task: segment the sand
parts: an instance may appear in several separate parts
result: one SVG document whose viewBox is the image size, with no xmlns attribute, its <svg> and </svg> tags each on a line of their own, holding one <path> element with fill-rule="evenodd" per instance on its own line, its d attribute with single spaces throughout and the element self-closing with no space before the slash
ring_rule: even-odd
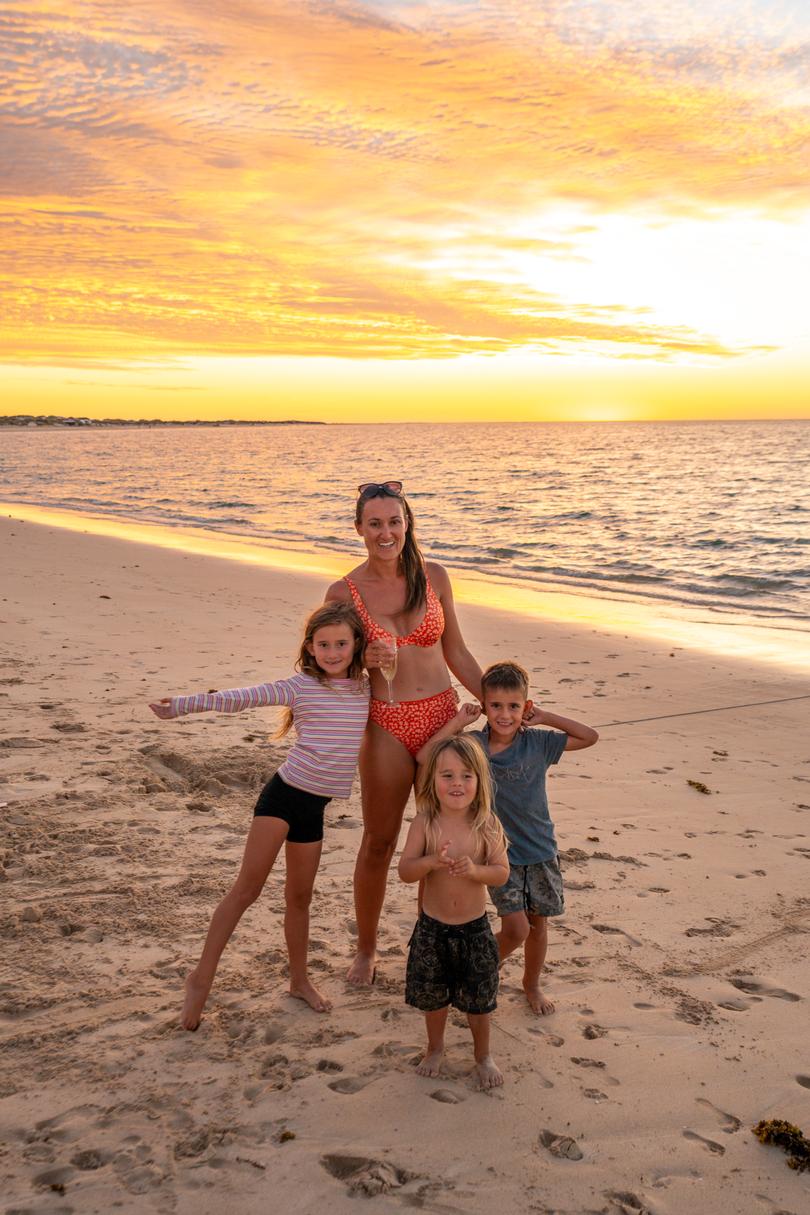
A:
<svg viewBox="0 0 810 1215">
<path fill-rule="evenodd" d="M 360 834 L 359 797 L 332 803 L 313 913 L 312 970 L 336 1007 L 323 1016 L 285 995 L 282 865 L 226 950 L 205 1019 L 195 1035 L 176 1027 L 182 977 L 199 950 L 208 915 L 236 872 L 255 793 L 286 749 L 270 740 L 274 710 L 158 723 L 145 702 L 166 693 L 236 685 L 289 674 L 303 614 L 321 600 L 325 579 L 3 519 L 2 649 L 0 671 L 0 797 L 3 829 L 0 1111 L 2 1211 L 237 1213 L 424 1209 L 437 1212 L 782 1213 L 808 1210 L 810 1178 L 787 1169 L 782 1152 L 759 1144 L 748 1129 L 761 1118 L 784 1117 L 810 1130 L 807 934 L 810 929 L 810 765 L 806 700 L 608 728 L 613 721 L 807 695 L 808 680 L 781 669 L 610 632 L 461 604 L 466 639 L 482 663 L 513 655 L 532 670 L 536 700 L 602 728 L 598 748 L 564 757 L 549 784 L 565 869 L 569 908 L 551 927 L 547 987 L 558 1008 L 552 1018 L 534 1018 L 521 995 L 519 954 L 505 968 L 492 1042 L 507 1083 L 488 1095 L 473 1089 L 469 1031 L 452 1016 L 446 1073 L 437 1081 L 414 1075 L 423 1035 L 421 1016 L 403 1005 L 405 950 L 414 915 L 414 891 L 390 877 L 377 982 L 371 991 L 350 990 L 342 980 L 352 946 L 351 872 Z M 560 1135 L 575 1140 L 574 1158 L 557 1154 Z"/>
</svg>

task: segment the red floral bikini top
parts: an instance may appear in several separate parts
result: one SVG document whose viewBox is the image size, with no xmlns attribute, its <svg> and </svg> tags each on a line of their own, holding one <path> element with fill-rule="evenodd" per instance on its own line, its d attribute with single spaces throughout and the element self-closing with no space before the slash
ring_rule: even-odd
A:
<svg viewBox="0 0 810 1215">
<path fill-rule="evenodd" d="M 422 620 L 408 636 L 397 636 L 373 620 L 355 584 L 349 577 L 345 577 L 353 602 L 362 622 L 367 643 L 382 638 L 389 638 L 395 636 L 397 647 L 412 645 L 427 647 L 434 645 L 442 636 L 445 622 L 442 606 L 429 581 L 426 577 L 426 610 Z"/>
</svg>

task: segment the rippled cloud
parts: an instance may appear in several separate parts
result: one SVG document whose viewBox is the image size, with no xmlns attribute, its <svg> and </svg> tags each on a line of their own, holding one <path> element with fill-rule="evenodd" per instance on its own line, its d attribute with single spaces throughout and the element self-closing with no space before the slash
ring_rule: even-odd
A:
<svg viewBox="0 0 810 1215">
<path fill-rule="evenodd" d="M 809 22 L 794 3 L 743 3 L 730 10 L 678 0 L 671 3 L 404 3 L 142 0 L 131 6 L 56 1 L 40 11 L 13 1 L 0 18 L 6 81 L 0 103 L 0 219 L 5 327 L 0 352 L 7 359 L 118 357 L 195 351 L 412 358 L 523 348 L 559 352 L 591 350 L 623 357 L 734 356 L 758 345 L 706 327 L 692 316 L 644 306 L 616 280 L 614 296 L 588 291 L 587 276 L 566 289 L 564 266 L 587 268 L 595 254 L 588 235 L 606 214 L 636 215 L 652 224 L 686 217 L 714 223 L 741 212 L 789 221 L 807 204 Z"/>
</svg>

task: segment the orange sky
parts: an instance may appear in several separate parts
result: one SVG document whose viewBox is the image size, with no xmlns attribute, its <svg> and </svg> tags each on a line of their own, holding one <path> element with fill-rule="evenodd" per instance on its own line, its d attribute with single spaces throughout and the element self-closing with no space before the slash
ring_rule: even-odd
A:
<svg viewBox="0 0 810 1215">
<path fill-rule="evenodd" d="M 34 6 L 12 0 L 2 16 L 10 72 L 0 142 L 3 411 L 136 417 L 503 418 L 810 416 L 805 282 L 810 278 L 808 14 L 800 0 L 654 0 L 411 3 L 250 0 L 138 0 L 124 7 L 97 0 Z"/>
</svg>

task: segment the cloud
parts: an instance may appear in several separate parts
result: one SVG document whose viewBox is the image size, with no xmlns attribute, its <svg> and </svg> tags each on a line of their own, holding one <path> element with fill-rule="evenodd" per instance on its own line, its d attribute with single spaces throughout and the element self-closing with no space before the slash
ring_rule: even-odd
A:
<svg viewBox="0 0 810 1215">
<path fill-rule="evenodd" d="M 691 215 L 722 223 L 724 215 L 755 212 L 788 222 L 806 203 L 808 114 L 803 88 L 809 30 L 794 8 L 744 2 L 731 8 L 674 0 L 671 5 L 539 0 L 480 4 L 297 2 L 293 0 L 143 0 L 135 7 L 90 0 L 81 8 L 61 0 L 38 12 L 12 0 L 2 17 L 9 82 L 0 111 L 0 225 L 6 250 L 0 268 L 7 327 L 1 351 L 33 358 L 96 345 L 100 356 L 191 351 L 447 358 L 473 350 L 545 349 L 728 359 L 753 344 L 719 339 L 685 313 L 677 323 L 643 315 L 618 284 L 615 305 L 586 291 L 538 290 L 524 274 L 526 265 L 588 268 L 587 235 L 604 215 Z M 545 229 L 542 216 L 562 211 L 573 218 Z"/>
</svg>

